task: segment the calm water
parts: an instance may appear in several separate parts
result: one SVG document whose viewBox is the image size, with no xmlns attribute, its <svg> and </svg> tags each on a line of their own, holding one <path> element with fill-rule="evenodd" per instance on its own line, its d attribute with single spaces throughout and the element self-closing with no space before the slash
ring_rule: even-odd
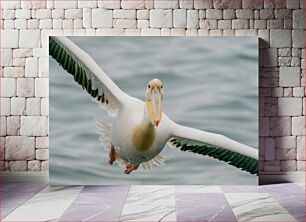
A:
<svg viewBox="0 0 306 222">
<path fill-rule="evenodd" d="M 170 118 L 184 125 L 216 133 L 221 133 L 240 142 L 258 148 L 258 92 L 257 37 L 204 37 L 200 38 L 122 37 L 70 37 L 74 42 L 90 54 L 103 69 L 120 88 L 129 94 L 144 100 L 145 88 L 148 81 L 154 78 L 160 78 L 164 83 L 165 92 L 164 101 L 164 110 Z M 107 115 L 106 111 L 100 108 L 82 88 L 75 83 L 71 75 L 69 75 L 50 58 L 50 183 L 55 184 L 257 184 L 257 177 L 215 160 L 200 155 L 173 150 L 166 146 L 163 151 L 163 155 L 167 157 L 166 167 L 158 168 L 150 172 L 139 170 L 129 175 L 123 175 L 121 167 L 107 165 L 107 154 L 100 145 L 95 127 L 95 117 L 111 123 L 112 119 Z"/>
</svg>

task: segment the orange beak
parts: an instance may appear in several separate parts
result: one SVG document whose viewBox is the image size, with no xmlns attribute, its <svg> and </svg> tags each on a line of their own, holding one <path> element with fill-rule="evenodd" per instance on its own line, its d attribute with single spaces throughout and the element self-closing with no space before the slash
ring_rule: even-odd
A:
<svg viewBox="0 0 306 222">
<path fill-rule="evenodd" d="M 151 123 L 157 127 L 158 127 L 159 124 L 161 120 L 162 114 L 162 99 L 161 92 L 159 91 L 155 91 L 155 89 L 152 93 L 152 90 L 150 94 L 147 98 L 146 101 L 147 108 L 150 116 L 150 119 Z"/>
</svg>

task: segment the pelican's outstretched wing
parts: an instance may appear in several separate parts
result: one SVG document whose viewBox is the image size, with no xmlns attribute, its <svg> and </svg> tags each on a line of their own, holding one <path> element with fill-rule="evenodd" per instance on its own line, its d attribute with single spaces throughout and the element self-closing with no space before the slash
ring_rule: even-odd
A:
<svg viewBox="0 0 306 222">
<path fill-rule="evenodd" d="M 258 174 L 258 151 L 254 148 L 247 146 L 221 135 L 207 132 L 187 127 L 182 126 L 174 123 L 172 136 L 167 143 L 172 147 L 183 151 L 187 151 L 204 155 L 223 161 L 242 170 L 246 171 L 252 174 Z"/>
<path fill-rule="evenodd" d="M 110 115 L 116 115 L 121 105 L 128 96 L 122 91 L 120 89 L 104 72 L 88 54 L 81 49 L 70 40 L 66 37 L 50 37 L 49 42 L 49 54 L 69 73 L 73 76 L 75 81 L 79 84 L 98 102 L 104 107 L 105 107 Z"/>
</svg>

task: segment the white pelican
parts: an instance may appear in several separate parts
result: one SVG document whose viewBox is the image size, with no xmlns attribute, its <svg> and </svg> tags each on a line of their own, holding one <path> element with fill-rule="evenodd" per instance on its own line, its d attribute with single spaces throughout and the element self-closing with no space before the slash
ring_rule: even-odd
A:
<svg viewBox="0 0 306 222">
<path fill-rule="evenodd" d="M 141 166 L 145 169 L 151 169 L 153 166 L 164 165 L 164 159 L 160 154 L 167 142 L 173 148 L 209 156 L 229 164 L 252 174 L 258 174 L 258 150 L 230 139 L 224 136 L 187 127 L 178 124 L 171 120 L 163 111 L 163 103 L 164 85 L 160 80 L 154 79 L 148 82 L 145 92 L 145 102 L 130 96 L 123 92 L 103 71 L 90 56 L 66 37 L 50 37 L 49 46 L 49 54 L 69 73 L 73 76 L 75 81 L 79 84 L 99 103 L 106 109 L 109 114 L 116 117 L 112 126 L 107 125 L 101 121 L 97 121 L 97 130 L 100 135 L 100 140 L 103 146 L 108 148 L 109 158 L 109 165 L 116 161 L 124 168 L 124 173 L 128 174 L 134 170 Z"/>
</svg>

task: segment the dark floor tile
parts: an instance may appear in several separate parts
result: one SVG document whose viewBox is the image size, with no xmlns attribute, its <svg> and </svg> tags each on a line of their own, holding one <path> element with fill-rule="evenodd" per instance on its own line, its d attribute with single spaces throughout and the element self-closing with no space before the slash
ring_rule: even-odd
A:
<svg viewBox="0 0 306 222">
<path fill-rule="evenodd" d="M 301 193 L 270 193 L 270 194 L 273 198 L 275 200 L 281 204 L 281 205 L 298 206 L 305 206 L 305 194 Z"/>
<path fill-rule="evenodd" d="M 281 184 L 274 184 L 261 186 L 264 191 L 270 193 L 298 193 L 303 194 L 305 192 L 303 188 L 302 187 L 297 185 L 293 183 L 285 183 Z"/>
<path fill-rule="evenodd" d="M 99 204 L 92 205 L 88 204 L 79 204 L 81 205 L 74 204 L 70 206 L 59 220 L 60 221 L 106 221 L 110 222 L 114 221 L 118 221 L 118 220 L 120 216 L 123 205 L 123 203 L 120 204 L 116 203 L 101 203 Z"/>
<path fill-rule="evenodd" d="M 1 215 L 1 219 L 5 218 L 5 217 L 11 213 L 14 209 L 16 209 L 17 206 L 15 205 L 2 205 L 1 203 L 0 209 L 1 207 L 0 211 Z"/>
<path fill-rule="evenodd" d="M 45 183 L 5 183 L 0 185 L 0 189 L 3 194 L 3 192 L 16 193 L 36 193 L 40 191 L 48 185 Z"/>
<path fill-rule="evenodd" d="M 283 206 L 296 220 L 300 222 L 304 222 L 306 221 L 305 214 L 305 206 L 299 205 L 301 206 Z"/>
<path fill-rule="evenodd" d="M 188 193 L 190 194 L 176 193 L 176 211 L 177 221 L 228 221 L 232 222 L 236 221 L 236 218 L 224 195 L 225 194 L 211 193 Z"/>
<path fill-rule="evenodd" d="M 129 186 L 86 186 L 83 190 L 78 196 L 72 204 L 65 212 L 62 216 L 59 221 L 110 221 L 118 221 L 124 204 L 129 190 Z"/>
<path fill-rule="evenodd" d="M 115 203 L 124 201 L 126 197 L 126 193 L 113 194 L 107 193 L 109 194 L 102 193 L 98 194 L 90 193 L 80 193 L 76 199 L 75 198 L 74 204 L 78 204 L 76 205 L 83 204 L 99 204 L 102 202 L 108 202 Z"/>
<path fill-rule="evenodd" d="M 36 194 L 15 193 L 5 193 L 1 195 L 1 205 L 18 205 L 22 203 L 31 198 L 31 197 Z"/>
<path fill-rule="evenodd" d="M 47 184 L 45 183 L 2 183 L 0 186 L 0 197 L 1 203 L 0 201 L 1 211 L 1 218 L 5 217 L 15 209 L 19 206 L 21 205 L 32 197 L 37 193 L 47 186 Z"/>
</svg>

